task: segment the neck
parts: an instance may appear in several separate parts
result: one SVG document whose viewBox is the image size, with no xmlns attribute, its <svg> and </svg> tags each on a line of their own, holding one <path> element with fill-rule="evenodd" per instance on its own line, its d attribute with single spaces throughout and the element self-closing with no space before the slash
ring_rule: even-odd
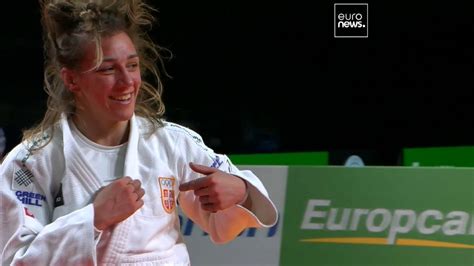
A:
<svg viewBox="0 0 474 266">
<path fill-rule="evenodd" d="M 129 121 L 110 122 L 100 121 L 91 117 L 87 118 L 82 116 L 74 115 L 72 119 L 79 131 L 85 136 L 92 141 L 98 144 L 106 146 L 116 146 L 124 143 L 128 141 L 129 131 Z"/>
</svg>

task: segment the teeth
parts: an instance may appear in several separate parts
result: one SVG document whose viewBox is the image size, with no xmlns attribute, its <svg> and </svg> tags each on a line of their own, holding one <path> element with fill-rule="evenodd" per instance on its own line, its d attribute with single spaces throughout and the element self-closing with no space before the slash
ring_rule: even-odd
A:
<svg viewBox="0 0 474 266">
<path fill-rule="evenodd" d="M 110 97 L 114 100 L 123 101 L 129 100 L 131 98 L 131 94 L 127 94 L 127 95 L 112 97 Z"/>
</svg>

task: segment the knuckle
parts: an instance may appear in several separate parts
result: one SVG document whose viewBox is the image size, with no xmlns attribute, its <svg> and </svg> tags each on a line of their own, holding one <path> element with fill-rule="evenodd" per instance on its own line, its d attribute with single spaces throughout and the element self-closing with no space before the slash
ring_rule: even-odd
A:
<svg viewBox="0 0 474 266">
<path fill-rule="evenodd" d="M 209 176 L 208 181 L 209 185 L 216 185 L 217 183 L 217 178 L 216 180 L 215 176 Z"/>
<path fill-rule="evenodd" d="M 120 182 L 116 183 L 116 186 L 120 188 L 126 188 L 128 185 L 128 183 L 124 182 Z"/>
<path fill-rule="evenodd" d="M 124 186 L 123 189 L 125 191 L 130 194 L 133 193 L 134 189 L 135 191 L 134 187 L 130 186 L 126 185 L 128 186 Z"/>
<path fill-rule="evenodd" d="M 127 200 L 129 200 L 131 202 L 135 202 L 137 199 L 137 195 L 134 193 L 128 193 L 127 196 Z"/>
</svg>

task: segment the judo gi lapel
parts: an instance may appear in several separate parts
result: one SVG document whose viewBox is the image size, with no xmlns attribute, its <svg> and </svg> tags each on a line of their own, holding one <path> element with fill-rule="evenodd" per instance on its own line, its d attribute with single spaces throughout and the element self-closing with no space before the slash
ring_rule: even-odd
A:
<svg viewBox="0 0 474 266">
<path fill-rule="evenodd" d="M 130 129 L 124 168 L 124 175 L 135 179 L 139 178 L 138 151 L 138 147 L 139 137 L 140 133 L 135 115 L 133 115 L 130 121 Z M 114 230 L 113 239 L 110 241 L 111 245 L 109 249 L 118 251 L 116 253 L 121 253 L 125 252 L 130 233 L 133 231 L 132 227 L 134 223 L 133 215 L 128 218 L 117 225 Z M 117 257 L 115 253 L 109 259 L 110 263 L 115 265 L 118 264 Z"/>
<path fill-rule="evenodd" d="M 127 150 L 125 160 L 124 171 L 124 175 L 135 179 L 139 178 L 138 151 L 138 145 L 140 132 L 139 131 L 138 122 L 135 115 L 133 115 L 130 121 L 130 129 Z"/>
<path fill-rule="evenodd" d="M 61 120 L 61 125 L 63 133 L 63 139 L 65 162 L 65 167 L 66 171 L 68 171 L 74 176 L 82 183 L 84 187 L 90 194 L 94 194 L 102 186 L 102 182 L 95 172 L 81 153 L 78 147 L 77 143 L 72 135 L 71 130 L 68 123 L 67 118 L 65 114 L 63 114 Z"/>
</svg>

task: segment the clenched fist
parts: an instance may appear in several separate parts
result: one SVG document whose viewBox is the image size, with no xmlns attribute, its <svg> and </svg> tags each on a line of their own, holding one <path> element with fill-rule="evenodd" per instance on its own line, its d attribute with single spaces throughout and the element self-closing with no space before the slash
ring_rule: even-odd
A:
<svg viewBox="0 0 474 266">
<path fill-rule="evenodd" d="M 116 180 L 110 184 L 100 189 L 93 202 L 94 210 L 94 225 L 98 230 L 103 230 L 124 220 L 133 214 L 137 210 L 142 207 L 144 203 L 142 199 L 145 193 L 144 189 L 140 187 L 142 183 L 138 180 L 133 180 L 127 176 Z"/>
</svg>

